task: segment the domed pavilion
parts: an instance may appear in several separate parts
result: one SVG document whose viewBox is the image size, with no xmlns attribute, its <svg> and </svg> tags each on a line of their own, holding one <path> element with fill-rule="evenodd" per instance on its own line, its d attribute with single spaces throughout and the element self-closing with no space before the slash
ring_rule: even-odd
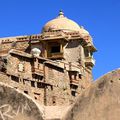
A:
<svg viewBox="0 0 120 120">
<path fill-rule="evenodd" d="M 90 59 L 90 61 L 94 61 L 92 57 L 93 52 L 97 51 L 93 44 L 92 39 L 92 38 L 87 30 L 86 30 L 81 26 L 80 26 L 75 22 L 72 20 L 65 17 L 63 12 L 61 11 L 60 11 L 58 16 L 54 19 L 49 21 L 43 26 L 41 34 L 41 41 L 45 47 L 44 56 L 47 58 L 54 60 L 63 60 L 68 62 L 72 62 L 78 64 L 86 65 L 90 67 L 94 66 L 94 62 L 89 62 L 91 63 L 86 62 L 85 64 L 85 58 Z"/>
</svg>

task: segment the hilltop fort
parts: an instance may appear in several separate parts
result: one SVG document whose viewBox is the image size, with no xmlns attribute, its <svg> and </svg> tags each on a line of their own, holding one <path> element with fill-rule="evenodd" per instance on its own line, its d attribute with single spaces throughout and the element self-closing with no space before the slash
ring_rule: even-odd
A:
<svg viewBox="0 0 120 120">
<path fill-rule="evenodd" d="M 93 44 L 92 38 L 87 30 L 86 30 L 73 21 L 64 16 L 64 12 L 60 11 L 58 17 L 48 22 L 44 25 L 40 34 L 28 36 L 21 36 L 4 38 L 0 38 L 0 67 L 1 81 L 27 94 L 36 100 L 39 104 L 44 105 L 58 105 L 56 106 L 63 105 L 69 105 L 73 103 L 78 95 L 85 89 L 90 85 L 93 79 L 92 74 L 92 69 L 95 63 L 93 56 L 93 54 L 96 50 Z"/>
</svg>

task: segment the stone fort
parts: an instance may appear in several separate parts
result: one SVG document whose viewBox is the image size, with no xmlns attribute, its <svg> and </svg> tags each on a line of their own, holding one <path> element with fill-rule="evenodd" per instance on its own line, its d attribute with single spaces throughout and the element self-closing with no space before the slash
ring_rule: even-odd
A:
<svg viewBox="0 0 120 120">
<path fill-rule="evenodd" d="M 89 87 L 93 83 L 92 69 L 95 64 L 95 61 L 93 57 L 93 53 L 97 51 L 95 47 L 91 36 L 89 32 L 72 20 L 67 18 L 61 10 L 58 15 L 55 19 L 49 21 L 44 25 L 40 34 L 25 36 L 8 37 L 4 38 L 0 38 L 0 82 L 4 83 L 26 94 L 36 101 L 42 108 L 46 108 L 45 115 L 46 113 L 46 119 L 50 119 L 54 117 L 56 118 L 60 118 L 65 110 L 68 110 L 70 106 L 74 104 L 79 95 Z M 59 113 L 55 111 L 61 112 Z"/>
</svg>

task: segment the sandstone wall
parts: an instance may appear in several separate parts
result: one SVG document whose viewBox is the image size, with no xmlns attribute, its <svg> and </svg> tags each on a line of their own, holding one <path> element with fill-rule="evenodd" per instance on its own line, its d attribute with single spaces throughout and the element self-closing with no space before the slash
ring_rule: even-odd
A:
<svg viewBox="0 0 120 120">
<path fill-rule="evenodd" d="M 66 46 L 64 48 L 64 57 L 66 61 L 76 63 L 74 62 L 79 62 L 79 59 L 80 61 L 83 57 L 82 58 L 83 52 L 82 54 L 83 50 L 82 52 L 82 47 L 79 42 L 78 40 L 72 40 L 74 41 L 69 41 L 67 45 L 66 43 Z"/>
<path fill-rule="evenodd" d="M 54 88 L 50 88 L 46 89 L 47 91 L 46 90 L 47 101 L 48 105 L 60 105 L 67 104 L 65 105 L 69 104 L 70 94 L 70 89 L 69 80 L 68 73 L 63 70 L 59 68 L 56 68 L 52 69 L 51 66 L 47 66 L 45 72 L 46 82 L 50 83 L 53 87 Z"/>
<path fill-rule="evenodd" d="M 31 71 L 32 73 L 31 69 L 32 65 L 31 67 L 30 59 L 23 57 L 15 55 L 8 55 L 7 60 L 8 58 L 7 63 L 8 61 L 7 66 L 7 73 L 11 75 L 17 75 L 18 77 L 18 75 L 22 77 L 23 78 L 28 79 L 32 79 L 32 76 Z"/>
</svg>

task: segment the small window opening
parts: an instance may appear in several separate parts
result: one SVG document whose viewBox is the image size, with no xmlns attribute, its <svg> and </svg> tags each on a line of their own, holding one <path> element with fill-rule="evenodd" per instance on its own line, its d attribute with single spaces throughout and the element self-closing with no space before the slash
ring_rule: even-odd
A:
<svg viewBox="0 0 120 120">
<path fill-rule="evenodd" d="M 43 76 L 38 75 L 34 74 L 33 73 L 32 77 L 37 80 L 43 80 Z"/>
<path fill-rule="evenodd" d="M 72 96 L 76 97 L 74 96 L 76 96 L 76 92 L 75 91 L 71 91 Z"/>
<path fill-rule="evenodd" d="M 11 80 L 16 81 L 14 82 L 19 82 L 19 77 L 13 76 L 11 76 Z"/>
<path fill-rule="evenodd" d="M 79 78 L 82 79 L 82 75 L 80 74 L 79 73 Z"/>
<path fill-rule="evenodd" d="M 77 75 L 74 75 L 74 80 L 76 80 Z"/>
<path fill-rule="evenodd" d="M 25 79 L 23 79 L 23 84 L 25 84 Z"/>
<path fill-rule="evenodd" d="M 77 72 L 69 71 L 69 79 L 72 80 L 77 80 Z"/>
<path fill-rule="evenodd" d="M 43 83 L 41 83 L 37 82 L 37 88 L 45 88 L 45 84 Z"/>
<path fill-rule="evenodd" d="M 28 91 L 24 91 L 24 93 L 28 94 Z"/>
<path fill-rule="evenodd" d="M 37 97 L 33 97 L 35 98 L 36 101 L 37 99 Z"/>
<path fill-rule="evenodd" d="M 70 87 L 70 88 L 75 90 L 79 87 L 76 85 L 75 85 L 71 84 Z"/>
<path fill-rule="evenodd" d="M 35 87 L 35 81 L 31 81 L 31 86 L 34 87 Z"/>
<path fill-rule="evenodd" d="M 54 95 L 52 98 L 52 102 L 54 106 L 56 103 L 56 99 Z"/>
<path fill-rule="evenodd" d="M 35 91 L 34 96 L 35 100 L 40 100 L 40 93 L 36 93 Z"/>
<path fill-rule="evenodd" d="M 52 46 L 51 49 L 51 53 L 59 53 L 60 51 L 60 46 Z"/>
</svg>

